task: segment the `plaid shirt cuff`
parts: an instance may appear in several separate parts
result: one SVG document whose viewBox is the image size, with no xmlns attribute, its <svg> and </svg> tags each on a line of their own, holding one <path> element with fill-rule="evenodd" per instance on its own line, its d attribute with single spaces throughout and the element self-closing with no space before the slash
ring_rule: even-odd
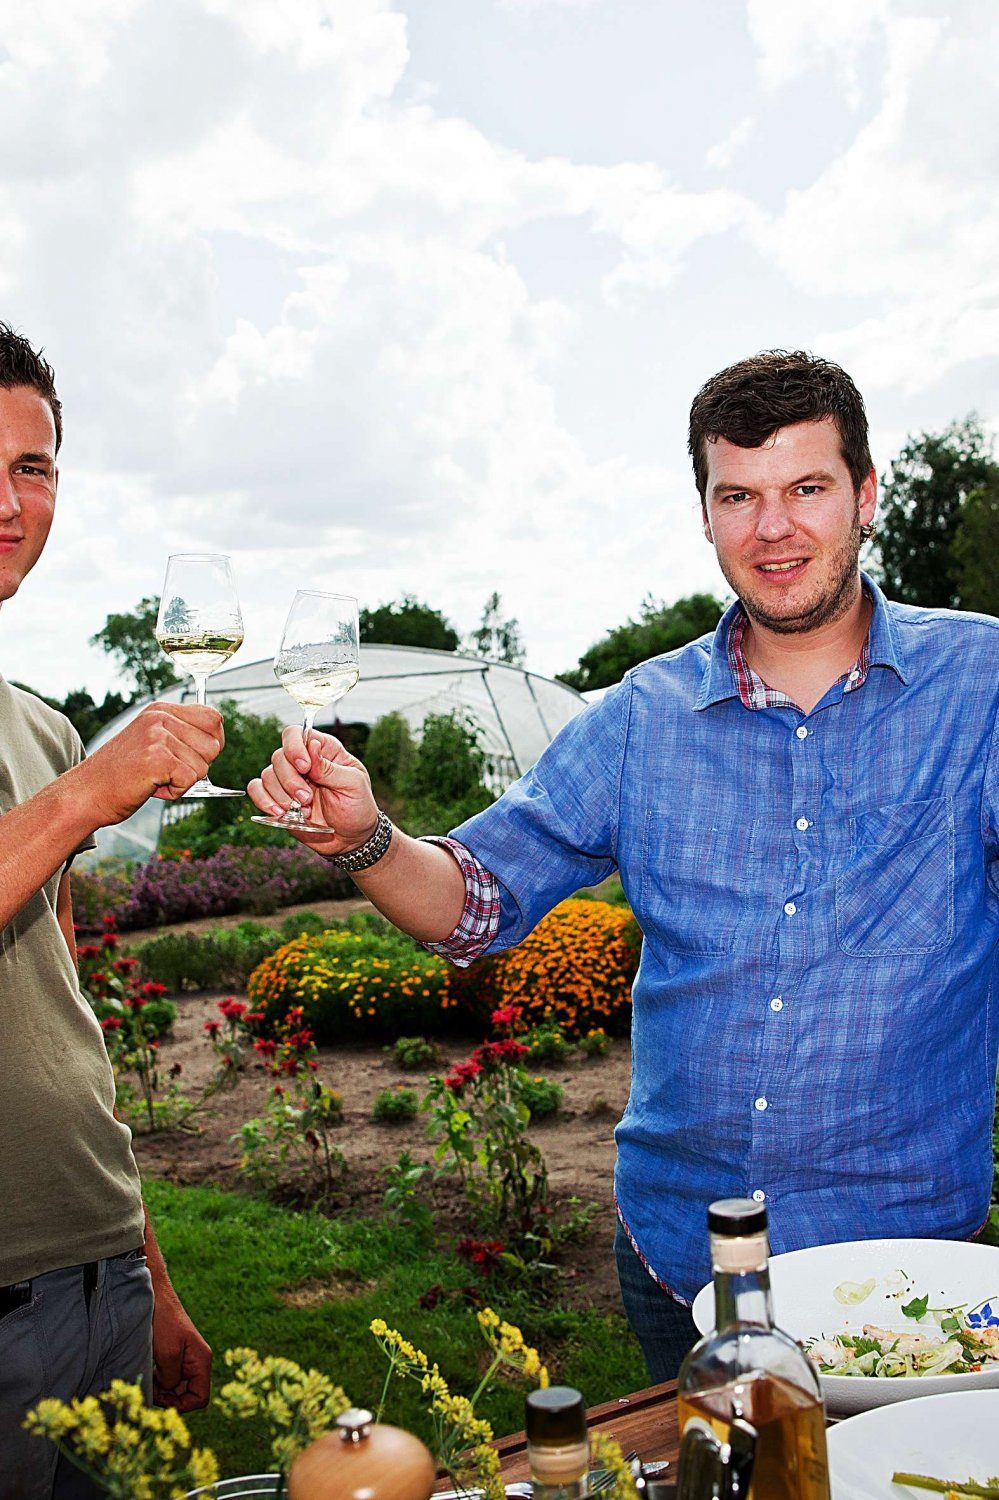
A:
<svg viewBox="0 0 999 1500">
<path fill-rule="evenodd" d="M 483 954 L 497 936 L 500 918 L 500 901 L 498 881 L 461 843 L 448 837 L 429 837 L 421 840 L 447 849 L 458 864 L 464 877 L 466 890 L 465 906 L 455 930 L 443 941 L 421 944 L 425 948 L 460 968 L 466 967 Z"/>
</svg>

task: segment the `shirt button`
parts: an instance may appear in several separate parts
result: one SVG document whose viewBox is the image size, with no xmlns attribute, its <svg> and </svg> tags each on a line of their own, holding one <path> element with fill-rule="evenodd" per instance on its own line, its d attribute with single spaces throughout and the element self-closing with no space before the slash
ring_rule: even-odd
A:
<svg viewBox="0 0 999 1500">
<path fill-rule="evenodd" d="M 808 829 L 810 825 L 809 821 L 806 817 L 801 817 L 796 820 L 795 826 L 797 830 L 804 831 Z"/>
<path fill-rule="evenodd" d="M 784 1003 L 782 997 L 774 997 L 770 1002 L 770 1007 L 773 1012 L 780 1012 L 783 1008 Z"/>
<path fill-rule="evenodd" d="M 859 670 L 855 669 L 848 674 L 848 680 L 851 682 L 855 682 L 859 680 L 860 676 Z"/>
<path fill-rule="evenodd" d="M 765 1097 L 761 1096 L 754 1101 L 754 1108 L 759 1112 L 765 1111 L 768 1107 L 768 1101 Z"/>
<path fill-rule="evenodd" d="M 792 900 L 784 904 L 783 911 L 788 916 L 792 916 L 796 913 L 797 909 L 796 905 Z"/>
<path fill-rule="evenodd" d="M 764 1191 L 760 1189 L 757 1189 L 752 1192 L 752 1197 L 754 1201 L 761 1203 L 765 1201 L 766 1195 Z"/>
<path fill-rule="evenodd" d="M 803 725 L 797 727 L 795 731 L 796 737 L 800 740 L 804 740 L 808 735 L 808 729 Z"/>
</svg>

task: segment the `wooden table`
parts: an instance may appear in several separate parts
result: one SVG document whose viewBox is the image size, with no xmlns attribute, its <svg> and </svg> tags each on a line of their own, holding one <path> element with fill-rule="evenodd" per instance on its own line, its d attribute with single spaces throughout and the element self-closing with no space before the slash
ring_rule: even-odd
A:
<svg viewBox="0 0 999 1500">
<path fill-rule="evenodd" d="M 615 1438 L 625 1453 L 635 1450 L 643 1461 L 668 1459 L 675 1465 L 679 1447 L 677 1417 L 676 1382 L 665 1382 L 592 1408 L 587 1413 L 587 1425 L 590 1430 L 599 1430 Z M 508 1483 L 529 1478 L 525 1433 L 521 1432 L 497 1441 L 495 1445 L 501 1457 L 503 1480 Z"/>
</svg>

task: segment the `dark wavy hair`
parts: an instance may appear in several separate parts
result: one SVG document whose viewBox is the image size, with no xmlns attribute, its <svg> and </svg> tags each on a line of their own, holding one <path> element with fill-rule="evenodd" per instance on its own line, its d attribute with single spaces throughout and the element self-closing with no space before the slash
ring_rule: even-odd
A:
<svg viewBox="0 0 999 1500">
<path fill-rule="evenodd" d="M 700 389 L 691 405 L 688 444 L 698 490 L 704 503 L 707 485 L 707 444 L 722 438 L 745 449 L 759 447 L 779 429 L 794 424 L 832 418 L 839 432 L 842 454 L 857 493 L 872 467 L 868 436 L 868 424 L 863 399 L 849 375 L 838 365 L 803 351 L 767 350 L 740 361 L 710 378 Z"/>
<path fill-rule="evenodd" d="M 49 404 L 54 418 L 57 453 L 62 441 L 62 405 L 56 393 L 54 372 L 42 355 L 42 350 L 36 352 L 27 340 L 8 325 L 0 321 L 0 388 L 10 389 L 20 386 L 27 386 L 36 390 Z"/>
</svg>

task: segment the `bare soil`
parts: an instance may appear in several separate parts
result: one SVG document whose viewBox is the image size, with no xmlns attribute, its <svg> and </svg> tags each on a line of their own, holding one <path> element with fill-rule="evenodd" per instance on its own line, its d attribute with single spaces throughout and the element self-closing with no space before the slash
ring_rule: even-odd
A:
<svg viewBox="0 0 999 1500">
<path fill-rule="evenodd" d="M 588 1237 L 567 1252 L 563 1300 L 574 1305 L 621 1312 L 612 1248 L 615 1222 L 612 1180 L 614 1157 L 613 1128 L 626 1103 L 630 1082 L 630 1049 L 626 1040 L 614 1040 L 603 1059 L 586 1059 L 576 1054 L 565 1064 L 536 1069 L 565 1088 L 565 1103 L 559 1114 L 532 1127 L 531 1135 L 546 1157 L 554 1198 L 576 1197 L 600 1205 Z M 332 1214 L 377 1212 L 386 1186 L 380 1169 L 395 1162 L 403 1149 L 416 1160 L 431 1160 L 423 1116 L 393 1125 L 372 1120 L 374 1098 L 383 1090 L 404 1083 L 423 1096 L 426 1074 L 402 1071 L 382 1046 L 348 1044 L 320 1050 L 320 1078 L 344 1098 L 344 1117 L 336 1138 L 347 1161 L 340 1193 L 326 1210 Z M 272 1078 L 261 1066 L 251 1061 L 235 1089 L 214 1097 L 198 1117 L 200 1134 L 177 1131 L 134 1138 L 141 1173 L 183 1184 L 215 1184 L 232 1190 L 243 1187 L 238 1144 L 230 1139 L 244 1121 L 261 1113 Z M 216 1061 L 204 1033 L 204 1022 L 217 1017 L 218 995 L 177 996 L 178 1015 L 173 1036 L 160 1048 L 164 1071 L 177 1061 L 182 1065 L 181 1083 L 192 1089 L 208 1080 Z M 430 1193 L 440 1234 L 446 1240 L 468 1232 L 457 1187 L 450 1178 L 435 1182 Z M 470 1043 L 441 1041 L 439 1070 L 467 1055 Z M 347 902 L 313 903 L 308 908 L 346 916 Z M 218 919 L 190 926 L 190 931 L 220 926 Z M 129 933 L 130 945 L 140 935 Z"/>
</svg>

